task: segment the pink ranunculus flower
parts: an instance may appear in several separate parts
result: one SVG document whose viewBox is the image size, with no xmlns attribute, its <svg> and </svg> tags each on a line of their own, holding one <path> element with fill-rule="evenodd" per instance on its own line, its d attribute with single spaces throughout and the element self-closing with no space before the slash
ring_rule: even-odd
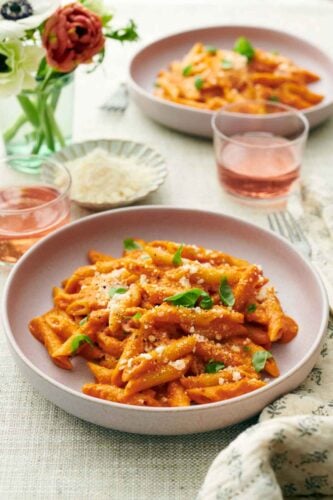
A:
<svg viewBox="0 0 333 500">
<path fill-rule="evenodd" d="M 49 65 L 58 71 L 66 73 L 75 69 L 79 64 L 91 62 L 92 58 L 104 48 L 105 40 L 102 30 L 102 23 L 100 17 L 80 4 L 74 3 L 58 9 L 46 22 L 43 34 L 43 44 L 47 52 L 47 61 Z"/>
</svg>

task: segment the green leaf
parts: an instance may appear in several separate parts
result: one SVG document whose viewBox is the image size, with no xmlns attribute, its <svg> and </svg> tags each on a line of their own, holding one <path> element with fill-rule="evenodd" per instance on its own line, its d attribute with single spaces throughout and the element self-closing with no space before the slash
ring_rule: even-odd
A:
<svg viewBox="0 0 333 500">
<path fill-rule="evenodd" d="M 94 345 L 92 341 L 88 336 L 81 334 L 82 335 L 77 335 L 73 340 L 71 346 L 72 351 L 72 355 L 74 355 L 78 349 L 83 343 L 87 343 L 92 346 L 94 346 Z"/>
<path fill-rule="evenodd" d="M 182 263 L 182 259 L 181 257 L 184 246 L 184 244 L 181 244 L 178 248 L 173 257 L 172 262 L 175 266 L 180 266 Z"/>
<path fill-rule="evenodd" d="M 242 36 L 237 39 L 234 46 L 233 50 L 238 53 L 245 56 L 249 60 L 250 60 L 254 57 L 255 53 L 255 51 L 251 43 L 247 38 Z"/>
<path fill-rule="evenodd" d="M 213 306 L 213 301 L 207 292 L 203 292 L 201 295 L 202 299 L 200 301 L 199 306 L 203 309 L 207 310 L 212 308 Z"/>
<path fill-rule="evenodd" d="M 87 316 L 83 318 L 79 323 L 80 327 L 81 326 L 85 325 L 88 321 L 88 316 Z"/>
<path fill-rule="evenodd" d="M 215 46 L 211 45 L 206 45 L 205 48 L 206 52 L 211 53 L 209 54 L 215 55 L 217 51 L 217 48 Z"/>
<path fill-rule="evenodd" d="M 125 250 L 130 251 L 134 250 L 141 249 L 141 246 L 137 243 L 131 238 L 128 238 L 123 241 L 123 245 Z"/>
<path fill-rule="evenodd" d="M 191 64 L 183 68 L 182 72 L 183 76 L 189 76 L 191 73 L 192 69 L 192 65 Z"/>
<path fill-rule="evenodd" d="M 194 83 L 195 86 L 197 90 L 201 90 L 204 84 L 204 82 L 202 78 L 200 77 L 196 77 Z"/>
<path fill-rule="evenodd" d="M 257 351 L 253 354 L 252 359 L 252 364 L 254 368 L 257 372 L 259 372 L 263 370 L 268 359 L 272 358 L 272 354 L 268 351 Z"/>
<path fill-rule="evenodd" d="M 225 365 L 221 362 L 215 361 L 212 359 L 211 358 L 205 367 L 205 373 L 216 373 L 225 368 Z"/>
<path fill-rule="evenodd" d="M 235 297 L 234 297 L 232 289 L 228 282 L 227 277 L 223 277 L 220 284 L 219 291 L 220 298 L 222 302 L 224 305 L 232 307 L 235 303 Z"/>
<path fill-rule="evenodd" d="M 165 302 L 169 302 L 177 306 L 181 306 L 190 308 L 195 307 L 199 299 L 202 298 L 199 305 L 202 309 L 209 309 L 212 307 L 213 303 L 208 293 L 203 290 L 196 288 L 194 288 L 187 291 L 179 293 L 164 299 Z"/>
<path fill-rule="evenodd" d="M 132 319 L 137 320 L 138 320 L 142 317 L 142 313 L 139 312 L 135 314 L 132 318 Z"/>
<path fill-rule="evenodd" d="M 104 33 L 106 37 L 117 40 L 122 42 L 127 41 L 134 41 L 138 40 L 139 37 L 137 31 L 137 26 L 133 20 L 130 20 L 127 26 L 124 26 L 126 27 L 115 30 L 105 30 Z"/>
<path fill-rule="evenodd" d="M 246 311 L 248 312 L 246 313 L 251 313 L 255 312 L 257 308 L 256 304 L 249 304 L 247 307 Z"/>
<path fill-rule="evenodd" d="M 274 102 L 280 102 L 280 98 L 279 97 L 275 95 L 272 95 L 268 97 L 268 100 Z"/>
<path fill-rule="evenodd" d="M 251 352 L 251 350 L 250 346 L 246 345 L 244 345 L 243 348 L 244 351 L 247 352 Z"/>
<path fill-rule="evenodd" d="M 108 292 L 109 297 L 112 297 L 116 294 L 123 294 L 127 292 L 129 290 L 126 288 L 117 288 L 111 287 Z"/>
<path fill-rule="evenodd" d="M 223 69 L 231 69 L 233 66 L 232 62 L 227 60 L 228 59 L 223 59 L 221 62 L 221 67 L 222 65 Z"/>
</svg>

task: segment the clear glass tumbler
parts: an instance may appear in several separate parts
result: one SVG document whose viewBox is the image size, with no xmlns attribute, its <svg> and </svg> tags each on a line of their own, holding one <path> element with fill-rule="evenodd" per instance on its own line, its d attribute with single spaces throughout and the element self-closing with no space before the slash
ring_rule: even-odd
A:
<svg viewBox="0 0 333 500">
<path fill-rule="evenodd" d="M 50 159 L 39 157 L 22 156 L 18 157 L 8 157 L 0 160 L 0 265 L 12 265 L 39 239 L 70 221 L 70 199 L 69 195 L 71 183 L 71 177 L 66 167 Z M 26 165 L 31 165 L 31 161 L 39 167 L 32 175 L 24 171 Z"/>
<path fill-rule="evenodd" d="M 276 102 L 266 101 L 244 101 L 225 106 L 213 116 L 212 123 L 214 135 L 214 147 L 219 179 L 226 191 L 237 197 L 255 200 L 273 200 L 282 199 L 288 196 L 296 182 L 299 178 L 303 153 L 308 134 L 309 126 L 307 118 L 300 112 L 294 109 Z"/>
</svg>

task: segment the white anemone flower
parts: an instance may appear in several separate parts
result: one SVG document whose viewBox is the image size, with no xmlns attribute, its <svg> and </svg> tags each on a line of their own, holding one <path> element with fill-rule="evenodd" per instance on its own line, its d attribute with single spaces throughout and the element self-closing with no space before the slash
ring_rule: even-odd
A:
<svg viewBox="0 0 333 500">
<path fill-rule="evenodd" d="M 3 40 L 7 38 L 19 38 L 24 36 L 26 30 L 33 30 L 43 23 L 46 19 L 52 15 L 60 5 L 60 0 L 0 0 L 0 39 Z"/>
<path fill-rule="evenodd" d="M 37 85 L 34 77 L 44 53 L 44 49 L 37 46 L 25 46 L 18 40 L 11 40 L 4 42 L 0 42 L 0 98 L 8 97 L 12 95 L 17 95 L 23 90 L 33 89 Z"/>
</svg>

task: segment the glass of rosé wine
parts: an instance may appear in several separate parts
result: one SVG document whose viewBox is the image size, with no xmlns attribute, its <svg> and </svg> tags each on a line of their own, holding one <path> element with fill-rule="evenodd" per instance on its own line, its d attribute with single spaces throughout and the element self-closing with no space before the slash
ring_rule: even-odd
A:
<svg viewBox="0 0 333 500">
<path fill-rule="evenodd" d="M 12 265 L 36 242 L 41 238 L 70 221 L 70 199 L 69 195 L 71 183 L 71 178 L 67 169 L 62 165 L 50 159 L 39 157 L 25 156 L 9 157 L 0 159 L 0 265 Z M 28 173 L 29 169 L 25 167 L 33 163 L 39 166 L 33 173 Z"/>
<path fill-rule="evenodd" d="M 308 134 L 309 126 L 307 118 L 295 109 L 275 101 L 261 101 L 249 100 L 226 105 L 212 117 L 212 126 L 214 134 L 214 147 L 219 179 L 225 190 L 232 195 L 241 199 L 269 202 L 285 199 L 292 191 L 299 178 L 303 153 Z"/>
</svg>

